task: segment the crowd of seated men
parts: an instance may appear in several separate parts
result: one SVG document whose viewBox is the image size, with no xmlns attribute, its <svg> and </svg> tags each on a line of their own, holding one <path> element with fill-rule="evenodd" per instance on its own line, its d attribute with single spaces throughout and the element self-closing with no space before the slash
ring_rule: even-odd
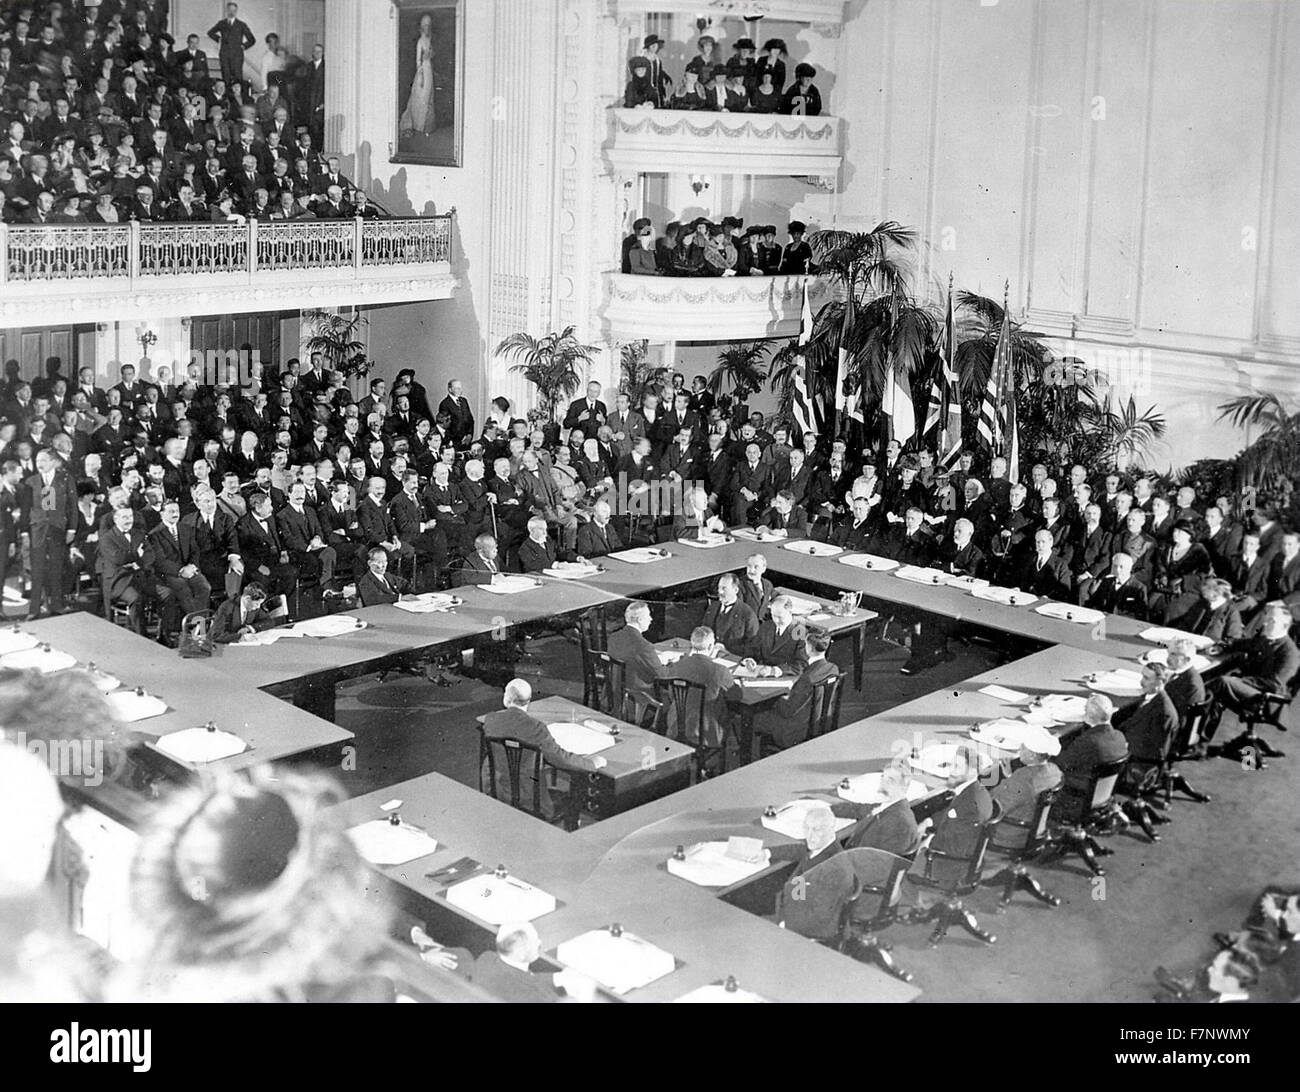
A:
<svg viewBox="0 0 1300 1092">
<path fill-rule="evenodd" d="M 731 58 L 724 58 L 713 35 L 702 35 L 697 42 L 699 53 L 686 64 L 679 84 L 666 70 L 660 55 L 665 39 L 653 33 L 644 38 L 642 52 L 628 61 L 628 79 L 622 104 L 625 108 L 757 113 L 816 116 L 822 112 L 821 93 L 813 82 L 817 70 L 805 61 L 794 65 L 793 78 L 787 86 L 786 43 L 780 38 L 767 39 L 760 53 L 748 36 L 735 41 Z"/>
<path fill-rule="evenodd" d="M 776 225 L 752 225 L 746 228 L 741 217 L 727 216 L 715 224 L 703 216 L 685 223 L 674 221 L 667 224 L 661 237 L 656 239 L 652 221 L 643 217 L 634 220 L 631 234 L 622 241 L 621 272 L 631 274 L 687 277 L 706 276 L 754 276 L 795 275 L 815 272 L 810 245 L 804 241 L 806 224 L 793 220 L 788 226 L 789 241 L 783 246 L 778 244 Z"/>
<path fill-rule="evenodd" d="M 167 32 L 166 3 L 110 0 L 74 13 L 61 4 L 17 5 L 0 14 L 0 219 L 10 223 L 231 222 L 379 216 L 379 212 L 340 172 L 338 157 L 323 155 L 323 47 L 295 74 L 285 67 L 265 73 L 257 94 L 222 42 L 221 77 L 213 77 L 198 34 L 190 34 L 183 49 Z M 224 40 L 224 20 L 209 35 Z M 268 40 L 268 56 L 284 52 Z"/>
</svg>

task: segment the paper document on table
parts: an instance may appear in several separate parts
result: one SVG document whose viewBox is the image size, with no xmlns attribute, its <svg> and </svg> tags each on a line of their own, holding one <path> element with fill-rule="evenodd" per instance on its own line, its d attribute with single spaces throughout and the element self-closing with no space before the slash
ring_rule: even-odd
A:
<svg viewBox="0 0 1300 1092">
<path fill-rule="evenodd" d="M 537 587 L 537 583 L 528 577 L 506 575 L 508 576 L 499 576 L 490 583 L 476 585 L 479 589 L 496 594 L 511 594 L 529 591 Z"/>
<path fill-rule="evenodd" d="M 881 790 L 882 772 L 874 772 L 844 779 L 848 784 L 841 782 L 837 789 L 837 793 L 841 798 L 853 803 L 866 804 L 876 804 L 883 803 L 885 798 Z M 908 779 L 905 795 L 910 802 L 926 797 L 928 791 L 924 783 L 914 779 Z"/>
<path fill-rule="evenodd" d="M 753 839 L 758 845 L 759 851 L 755 859 L 744 860 L 732 855 L 729 850 L 730 842 L 716 841 L 698 843 L 686 850 L 682 861 L 670 856 L 666 864 L 669 873 L 699 886 L 710 887 L 725 887 L 739 882 L 763 870 L 770 863 L 771 851 L 763 847 L 761 841 Z"/>
<path fill-rule="evenodd" d="M 261 647 L 271 645 L 283 638 L 293 638 L 304 636 L 290 628 L 279 627 L 256 632 L 243 636 L 237 641 L 229 643 L 226 647 Z"/>
<path fill-rule="evenodd" d="M 299 622 L 288 628 L 285 635 L 324 638 L 340 636 L 366 628 L 366 623 L 352 615 L 344 614 L 326 615 Z"/>
<path fill-rule="evenodd" d="M 737 986 L 730 988 L 724 983 L 712 983 L 697 988 L 675 999 L 675 1003 L 768 1003 L 766 998 Z"/>
<path fill-rule="evenodd" d="M 795 617 L 805 616 L 826 609 L 824 605 L 816 601 L 793 595 L 788 595 L 790 610 Z"/>
<path fill-rule="evenodd" d="M 617 740 L 607 732 L 595 731 L 583 724 L 571 722 L 548 723 L 547 728 L 556 743 L 565 750 L 576 755 L 588 756 L 613 747 Z"/>
<path fill-rule="evenodd" d="M 151 694 L 139 694 L 130 689 L 121 689 L 105 695 L 105 700 L 110 710 L 113 719 L 121 723 L 131 723 L 154 717 L 166 712 L 168 707 L 165 701 Z"/>
<path fill-rule="evenodd" d="M 532 921 L 554 911 L 558 905 L 554 896 L 512 876 L 500 877 L 490 872 L 472 877 L 447 889 L 444 895 L 449 902 L 492 925 L 499 925 L 512 921 Z"/>
<path fill-rule="evenodd" d="M 936 569 L 907 565 L 903 565 L 894 572 L 895 576 L 915 583 L 928 584 L 935 586 L 946 586 L 946 574 Z"/>
<path fill-rule="evenodd" d="M 837 559 L 839 563 L 866 570 L 889 571 L 899 568 L 899 564 L 896 560 L 867 553 L 851 553 Z"/>
<path fill-rule="evenodd" d="M 1115 669 L 1089 675 L 1085 681 L 1089 689 L 1115 697 L 1125 698 L 1138 696 L 1142 693 L 1140 672 L 1127 669 Z"/>
<path fill-rule="evenodd" d="M 1216 643 L 1212 638 L 1169 627 L 1150 627 L 1142 631 L 1137 635 L 1142 639 L 1155 644 L 1168 645 L 1178 639 L 1185 639 L 1190 640 L 1195 648 L 1203 649 Z"/>
<path fill-rule="evenodd" d="M 709 536 L 703 539 L 683 538 L 676 540 L 680 545 L 703 549 L 719 547 L 730 544 L 732 540 L 730 536 L 725 535 Z"/>
<path fill-rule="evenodd" d="M 588 976 L 616 994 L 621 995 L 646 985 L 673 972 L 677 964 L 671 954 L 627 931 L 616 937 L 607 929 L 596 929 L 559 944 L 555 955 L 561 963 Z"/>
<path fill-rule="evenodd" d="M 161 736 L 153 745 L 160 751 L 180 761 L 192 764 L 200 764 L 217 761 L 240 754 L 249 749 L 246 741 L 234 734 L 221 730 L 209 731 L 205 728 L 195 727 Z"/>
<path fill-rule="evenodd" d="M 795 840 L 802 840 L 805 835 L 805 817 L 811 808 L 830 806 L 826 800 L 799 799 L 778 807 L 774 816 L 762 816 L 761 822 L 764 827 Z M 842 830 L 853 824 L 854 819 L 835 817 L 835 831 Z"/>
<path fill-rule="evenodd" d="M 1137 658 L 1143 664 L 1157 663 L 1167 665 L 1169 653 L 1169 649 L 1161 647 L 1149 650 Z M 1216 661 L 1199 653 L 1193 653 L 1191 657 L 1191 667 L 1199 673 L 1204 673 L 1215 665 Z"/>
<path fill-rule="evenodd" d="M 398 865 L 429 855 L 437 850 L 439 844 L 423 831 L 401 822 L 394 824 L 388 818 L 368 821 L 348 830 L 347 834 L 362 857 L 375 865 Z"/>
<path fill-rule="evenodd" d="M 1034 608 L 1036 613 L 1061 620 L 1073 622 L 1079 624 L 1094 625 L 1106 618 L 1104 612 L 1089 608 L 1062 603 L 1048 602 Z"/>
<path fill-rule="evenodd" d="M 544 575 L 556 579 L 569 580 L 587 578 L 597 575 L 600 571 L 596 565 L 561 562 L 543 570 Z"/>
<path fill-rule="evenodd" d="M 36 670 L 44 674 L 62 670 L 74 666 L 77 662 L 75 657 L 56 649 L 50 649 L 44 646 L 37 646 L 3 655 L 0 659 L 0 666 L 16 670 Z"/>
<path fill-rule="evenodd" d="M 452 609 L 458 603 L 457 598 L 447 593 L 433 592 L 419 595 L 409 599 L 400 599 L 392 605 L 397 608 L 412 613 L 423 613 L 442 612 Z"/>
<path fill-rule="evenodd" d="M 1018 752 L 1032 726 L 1026 720 L 1007 718 L 996 718 L 973 727 L 969 733 L 971 740 L 1000 751 Z"/>
<path fill-rule="evenodd" d="M 606 556 L 614 559 L 635 564 L 644 564 L 669 559 L 673 555 L 667 550 L 661 547 L 643 547 L 614 552 Z"/>
<path fill-rule="evenodd" d="M 1088 700 L 1080 695 L 1049 694 L 1033 700 L 1022 715 L 1027 722 L 1050 726 L 1054 724 L 1074 723 L 1082 720 Z"/>
<path fill-rule="evenodd" d="M 1021 703 L 1030 699 L 1028 694 L 994 684 L 990 684 L 981 688 L 978 692 L 998 699 L 1002 701 L 1013 703 Z"/>
<path fill-rule="evenodd" d="M 0 632 L 0 656 L 34 647 L 40 643 L 38 638 L 34 635 L 15 628 Z"/>
<path fill-rule="evenodd" d="M 798 553 L 814 557 L 832 557 L 843 553 L 843 548 L 831 544 L 812 540 L 799 540 L 785 543 L 782 548 Z"/>
<path fill-rule="evenodd" d="M 1039 597 L 1017 589 L 990 585 L 986 587 L 972 587 L 970 593 L 973 597 L 1018 607 L 1031 605 L 1037 602 Z"/>
</svg>

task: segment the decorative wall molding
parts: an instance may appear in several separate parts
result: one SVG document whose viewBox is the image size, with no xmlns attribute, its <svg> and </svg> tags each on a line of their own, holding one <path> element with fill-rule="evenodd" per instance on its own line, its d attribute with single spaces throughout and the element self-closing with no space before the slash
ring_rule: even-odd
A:
<svg viewBox="0 0 1300 1092">
<path fill-rule="evenodd" d="M 668 278 L 607 273 L 604 318 L 610 340 L 647 339 L 653 342 L 701 340 L 713 341 L 758 339 L 793 335 L 798 332 L 801 312 L 803 276 L 711 278 Z M 832 285 L 822 277 L 809 279 L 809 297 L 815 309 L 832 297 Z"/>
<path fill-rule="evenodd" d="M 655 13 L 671 13 L 693 16 L 732 17 L 739 18 L 749 15 L 760 15 L 775 20 L 809 24 L 838 30 L 844 19 L 844 0 L 611 0 L 612 8 L 619 18 Z"/>
<path fill-rule="evenodd" d="M 781 115 L 712 113 L 691 111 L 629 109 L 618 107 L 609 111 L 609 130 L 605 156 L 611 172 L 704 173 L 836 178 L 842 162 L 842 121 L 832 116 L 804 117 Z"/>
</svg>

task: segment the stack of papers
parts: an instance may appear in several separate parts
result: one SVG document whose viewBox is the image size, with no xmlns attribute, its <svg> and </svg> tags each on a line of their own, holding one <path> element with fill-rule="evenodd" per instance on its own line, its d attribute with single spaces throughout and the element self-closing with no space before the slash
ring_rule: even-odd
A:
<svg viewBox="0 0 1300 1092">
<path fill-rule="evenodd" d="M 1012 606 L 1027 606 L 1037 602 L 1038 597 L 1017 589 L 989 585 L 984 587 L 971 587 L 971 594 L 975 597 Z"/>
<path fill-rule="evenodd" d="M 1025 720 L 1031 723 L 1046 725 L 1073 723 L 1082 721 L 1087 702 L 1085 697 L 1078 695 L 1049 694 L 1033 701 L 1023 716 Z"/>
<path fill-rule="evenodd" d="M 578 579 L 590 577 L 599 574 L 599 566 L 589 563 L 559 562 L 554 566 L 542 570 L 546 576 L 558 579 Z"/>
<path fill-rule="evenodd" d="M 877 804 L 885 802 L 881 790 L 882 772 L 873 772 L 849 778 L 847 788 L 841 783 L 837 789 L 837 793 L 841 798 L 853 803 L 864 804 Z M 927 795 L 928 790 L 923 783 L 914 779 L 909 779 L 906 792 L 907 800 L 912 801 L 920 799 Z"/>
<path fill-rule="evenodd" d="M 732 532 L 735 538 L 767 543 L 781 541 L 788 537 L 788 532 L 783 529 L 762 532 L 752 528 L 740 528 Z"/>
<path fill-rule="evenodd" d="M 558 722 L 547 724 L 548 730 L 558 746 L 575 755 L 591 755 L 613 747 L 617 741 L 605 726 L 592 727 L 591 723 Z"/>
<path fill-rule="evenodd" d="M 0 656 L 34 647 L 40 643 L 35 635 L 22 631 L 16 626 L 8 630 L 0 631 Z"/>
<path fill-rule="evenodd" d="M 607 929 L 598 929 L 580 935 L 559 945 L 555 954 L 561 963 L 586 975 L 614 993 L 620 995 L 644 986 L 675 971 L 675 961 L 672 955 L 627 931 L 616 937 Z"/>
<path fill-rule="evenodd" d="M 683 650 L 662 650 L 657 652 L 658 657 L 661 663 L 665 665 L 669 665 L 677 662 L 683 658 L 687 653 Z"/>
<path fill-rule="evenodd" d="M 811 808 L 829 806 L 826 800 L 798 799 L 777 808 L 775 816 L 762 816 L 761 823 L 767 829 L 772 830 L 794 840 L 802 840 L 805 835 L 805 818 Z M 853 824 L 854 819 L 835 817 L 835 831 L 843 830 Z"/>
<path fill-rule="evenodd" d="M 75 665 L 77 661 L 73 656 L 58 650 L 48 649 L 44 646 L 34 646 L 18 651 L 14 651 L 0 657 L 0 666 L 17 670 L 36 670 L 44 674 L 66 669 Z"/>
<path fill-rule="evenodd" d="M 990 581 L 967 575 L 946 574 L 944 580 L 947 586 L 973 592 L 974 588 L 986 588 L 990 586 Z"/>
<path fill-rule="evenodd" d="M 980 688 L 979 692 L 1005 702 L 1020 703 L 1028 700 L 1029 695 L 1012 689 L 993 684 L 989 684 Z"/>
<path fill-rule="evenodd" d="M 352 615 L 344 614 L 322 616 L 296 623 L 285 631 L 286 635 L 322 638 L 335 637 L 358 631 L 366 627 L 366 623 Z"/>
<path fill-rule="evenodd" d="M 131 689 L 120 689 L 104 696 L 114 720 L 123 723 L 132 723 L 160 715 L 168 710 L 167 704 L 161 699 L 148 693 L 140 694 Z M 207 735 L 206 729 L 192 729 Z"/>
<path fill-rule="evenodd" d="M 813 557 L 832 557 L 843 553 L 843 549 L 837 546 L 812 540 L 801 540 L 787 543 L 782 548 Z"/>
<path fill-rule="evenodd" d="M 729 990 L 723 983 L 712 983 L 700 987 L 675 999 L 675 1003 L 767 1003 L 765 998 L 750 991 L 739 988 Z"/>
<path fill-rule="evenodd" d="M 899 563 L 895 560 L 867 553 L 851 553 L 839 558 L 839 563 L 862 569 L 880 571 L 889 571 L 899 568 Z"/>
<path fill-rule="evenodd" d="M 387 818 L 368 821 L 348 830 L 347 834 L 362 857 L 374 865 L 398 865 L 429 855 L 437 850 L 439 844 L 424 832 L 403 822 L 394 824 Z"/>
<path fill-rule="evenodd" d="M 1116 697 L 1129 698 L 1138 696 L 1142 693 L 1141 686 L 1141 673 L 1128 669 L 1114 669 L 1089 676 L 1085 681 L 1089 689 Z"/>
<path fill-rule="evenodd" d="M 410 600 L 399 600 L 393 604 L 396 608 L 412 613 L 423 613 L 444 612 L 453 608 L 458 602 L 455 597 L 446 593 L 433 592 L 422 594 Z"/>
<path fill-rule="evenodd" d="M 1214 639 L 1169 627 L 1151 627 L 1140 632 L 1138 636 L 1142 639 L 1154 644 L 1158 644 L 1167 646 L 1177 639 L 1189 639 L 1197 649 L 1203 649 L 1215 644 Z"/>
<path fill-rule="evenodd" d="M 698 843 L 686 850 L 684 861 L 669 857 L 666 868 L 671 874 L 700 886 L 709 887 L 725 887 L 741 881 L 761 871 L 770 864 L 771 854 L 758 839 L 732 838 L 727 841 L 714 841 Z"/>
<path fill-rule="evenodd" d="M 476 585 L 482 590 L 497 594 L 513 594 L 532 590 L 538 586 L 535 581 L 525 576 L 511 575 L 497 575 L 491 583 Z"/>
<path fill-rule="evenodd" d="M 730 535 L 707 533 L 705 538 L 681 538 L 676 541 L 682 545 L 704 549 L 718 547 L 730 544 L 732 540 Z"/>
<path fill-rule="evenodd" d="M 445 896 L 449 902 L 491 925 L 499 925 L 513 921 L 532 921 L 554 911 L 558 906 L 554 896 L 512 876 L 500 877 L 490 871 L 470 878 L 447 889 Z"/>
<path fill-rule="evenodd" d="M 794 595 L 790 595 L 790 608 L 793 615 L 799 617 L 810 615 L 826 609 L 823 604 Z"/>
<path fill-rule="evenodd" d="M 990 758 L 969 747 L 952 743 L 935 743 L 927 746 L 917 755 L 909 755 L 908 762 L 913 769 L 931 776 L 944 779 L 974 777 L 982 770 L 990 769 L 993 765 Z"/>
<path fill-rule="evenodd" d="M 249 745 L 239 736 L 221 730 L 209 731 L 200 727 L 196 727 L 161 736 L 154 745 L 157 749 L 179 761 L 191 764 L 200 764 L 217 761 L 243 753 Z"/>
<path fill-rule="evenodd" d="M 1025 720 L 1005 718 L 997 718 L 980 724 L 970 730 L 970 737 L 973 741 L 1000 751 L 1015 753 L 1021 749 L 1026 730 L 1032 726 Z"/>
<path fill-rule="evenodd" d="M 669 551 L 661 547 L 644 547 L 620 551 L 609 554 L 610 558 L 634 564 L 642 564 L 667 559 L 673 555 Z"/>
<path fill-rule="evenodd" d="M 1035 608 L 1036 613 L 1057 619 L 1088 625 L 1094 625 L 1102 621 L 1105 617 L 1104 612 L 1080 606 L 1051 602 L 1047 602 Z"/>
<path fill-rule="evenodd" d="M 946 574 L 936 569 L 906 565 L 897 569 L 894 575 L 911 582 L 941 586 L 947 583 Z"/>
</svg>

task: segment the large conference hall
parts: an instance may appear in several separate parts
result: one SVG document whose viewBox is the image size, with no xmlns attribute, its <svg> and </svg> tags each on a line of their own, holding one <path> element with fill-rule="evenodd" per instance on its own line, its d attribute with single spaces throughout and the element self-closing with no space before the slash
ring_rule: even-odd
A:
<svg viewBox="0 0 1300 1092">
<path fill-rule="evenodd" d="M 1300 3 L 1274 0 L 2 0 L 0 31 L 0 1001 L 95 1007 L 102 1023 L 135 1002 L 955 1003 L 1007 1036 L 1023 1018 L 974 1004 L 1160 1004 L 1158 1028 L 1201 1019 L 1199 1005 L 1300 1001 L 1300 650 Z M 51 1062 L 120 1059 L 75 1023 Z"/>
</svg>

